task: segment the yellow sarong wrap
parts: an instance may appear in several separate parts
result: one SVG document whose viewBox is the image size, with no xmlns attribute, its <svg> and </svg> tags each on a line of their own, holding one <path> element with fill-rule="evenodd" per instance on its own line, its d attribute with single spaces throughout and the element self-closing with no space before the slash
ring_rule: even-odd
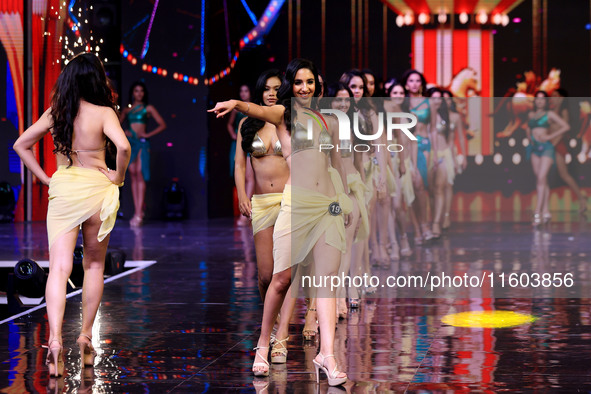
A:
<svg viewBox="0 0 591 394">
<path fill-rule="evenodd" d="M 89 218 L 100 211 L 100 218 L 102 223 L 97 236 L 97 241 L 102 242 L 114 227 L 119 206 L 119 188 L 108 179 L 104 174 L 97 170 L 72 166 L 68 167 L 61 165 L 52 177 L 49 186 L 49 200 L 47 218 L 47 227 L 49 246 L 50 251 L 55 240 L 69 231 L 79 226 Z"/>
<path fill-rule="evenodd" d="M 411 159 L 407 157 L 404 161 L 405 165 L 405 174 L 401 176 L 401 185 L 402 191 L 406 205 L 410 207 L 415 198 L 414 188 L 413 187 L 411 171 L 412 169 L 412 164 Z"/>
<path fill-rule="evenodd" d="M 394 196 L 395 195 L 397 190 L 396 181 L 395 177 L 390 167 L 391 166 L 387 166 L 386 180 L 387 186 L 387 191 L 390 196 Z"/>
<path fill-rule="evenodd" d="M 443 163 L 445 164 L 445 168 L 447 176 L 447 181 L 450 185 L 454 185 L 455 173 L 454 162 L 451 149 L 447 148 L 437 152 L 437 159 L 443 159 Z"/>
<path fill-rule="evenodd" d="M 252 208 L 252 220 L 253 236 L 260 231 L 275 225 L 276 220 L 279 213 L 283 194 L 281 193 L 268 193 L 266 194 L 253 195 L 251 200 Z"/>
<path fill-rule="evenodd" d="M 329 168 L 329 172 L 336 191 L 336 197 L 330 197 L 318 192 L 292 185 L 286 185 L 283 194 L 280 212 L 275 225 L 273 239 L 274 274 L 281 272 L 290 267 L 302 263 L 306 265 L 312 261 L 308 256 L 320 237 L 324 234 L 326 243 L 346 254 L 346 239 L 344 221 L 342 214 L 334 216 L 329 213 L 329 207 L 333 202 L 338 202 L 343 213 L 348 215 L 352 210 L 352 202 L 345 192 L 337 170 Z"/>
<path fill-rule="evenodd" d="M 355 239 L 355 242 L 363 240 L 368 238 L 370 229 L 368 216 L 365 198 L 365 194 L 367 191 L 367 186 L 363 182 L 359 173 L 355 172 L 347 175 L 347 181 L 350 192 L 354 195 L 357 201 L 359 207 L 360 213 L 360 219 L 361 223 Z"/>
<path fill-rule="evenodd" d="M 374 180 L 377 184 L 379 173 L 378 175 L 379 166 L 375 164 L 371 158 L 370 160 L 364 163 L 366 192 L 365 193 L 365 200 L 368 204 L 373 197 L 375 191 Z"/>
</svg>

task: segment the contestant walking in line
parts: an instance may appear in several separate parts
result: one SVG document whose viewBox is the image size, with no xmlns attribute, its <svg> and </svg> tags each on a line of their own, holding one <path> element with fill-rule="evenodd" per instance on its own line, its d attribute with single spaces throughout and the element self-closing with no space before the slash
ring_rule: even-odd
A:
<svg viewBox="0 0 591 394">
<path fill-rule="evenodd" d="M 569 174 L 566 162 L 565 157 L 568 152 L 566 132 L 565 133 L 555 138 L 552 142 L 555 147 L 555 160 L 557 169 L 560 177 L 573 191 L 577 197 L 579 205 L 579 213 L 582 214 L 587 211 L 587 206 L 586 199 L 583 195 L 579 187 L 573 177 Z M 552 92 L 550 100 L 550 108 L 559 115 L 566 123 L 570 125 L 569 114 L 566 97 L 569 95 L 565 89 L 560 88 Z"/>
<path fill-rule="evenodd" d="M 257 262 L 259 290 L 263 303 L 272 277 L 274 264 L 273 259 L 273 231 L 280 209 L 280 205 L 285 184 L 289 176 L 289 169 L 282 153 L 282 147 L 273 124 L 255 118 L 247 117 L 240 123 L 236 149 L 234 177 L 238 193 L 240 211 L 243 216 L 252 220 L 252 224 Z M 287 347 L 289 325 L 296 298 L 288 297 L 284 301 L 281 316 L 271 354 L 271 362 L 276 363 L 286 363 Z M 280 72 L 274 69 L 262 73 L 257 80 L 253 102 L 260 105 L 273 106 L 277 101 L 277 93 L 281 85 Z M 254 192 L 251 203 L 245 187 L 248 162 L 252 165 Z M 247 161 L 246 154 L 250 154 L 251 160 Z"/>
<path fill-rule="evenodd" d="M 548 94 L 542 90 L 535 93 L 534 104 L 534 108 L 529 115 L 527 134 L 531 141 L 529 148 L 531 152 L 531 160 L 533 169 L 536 176 L 536 183 L 537 199 L 533 222 L 534 226 L 549 222 L 551 218 L 549 207 L 549 188 L 547 178 L 548 173 L 553 163 L 555 155 L 555 151 L 554 146 L 551 141 L 560 136 L 569 130 L 569 125 L 559 116 L 554 112 L 549 110 Z M 556 124 L 556 126 L 551 128 L 555 131 L 550 131 L 550 126 Z"/>
<path fill-rule="evenodd" d="M 110 231 L 114 226 L 119 205 L 119 188 L 124 181 L 131 149 L 118 120 L 114 95 L 109 84 L 102 64 L 95 54 L 83 53 L 73 58 L 63 69 L 53 90 L 51 106 L 38 121 L 26 130 L 14 144 L 14 148 L 25 164 L 42 183 L 49 186 L 49 201 L 47 219 L 50 265 L 46 288 L 47 315 L 50 329 L 47 360 L 50 377 L 56 377 L 64 374 L 62 327 L 66 301 L 66 285 L 72 269 L 74 251 L 80 227 L 82 229 L 84 253 L 83 261 L 84 275 L 82 298 L 82 326 L 77 342 L 80 349 L 82 366 L 93 365 L 96 354 L 92 345 L 92 328 L 103 293 L 103 272 Z M 50 131 L 53 137 L 58 168 L 57 172 L 50 178 L 37 161 L 31 148 Z M 104 159 L 109 144 L 114 144 L 117 150 L 116 169 L 108 169 Z"/>
<path fill-rule="evenodd" d="M 411 157 L 413 161 L 412 169 L 417 169 L 412 173 L 415 198 L 411 215 L 415 229 L 415 245 L 419 245 L 434 238 L 428 224 L 427 211 L 428 169 L 430 161 L 431 142 L 428 133 L 428 126 L 431 122 L 432 115 L 430 108 L 428 99 L 423 96 L 426 90 L 426 81 L 423 75 L 414 69 L 410 69 L 403 74 L 401 81 L 409 95 L 409 104 L 410 110 L 417 118 L 417 124 L 414 129 L 414 133 L 417 139 L 417 145 L 413 144 L 413 152 Z"/>
<path fill-rule="evenodd" d="M 353 255 L 352 250 L 353 244 L 358 242 L 362 244 L 369 236 L 369 222 L 365 199 L 367 188 L 361 175 L 364 171 L 362 161 L 362 154 L 354 149 L 355 141 L 344 139 L 339 139 L 339 149 L 349 189 L 349 196 L 353 204 L 350 226 L 346 230 L 347 252 L 342 256 L 339 275 L 355 275 L 356 271 L 351 269 Z M 347 114 L 348 119 L 353 119 L 354 107 L 354 97 L 350 89 L 342 83 L 337 83 L 329 88 L 328 97 L 335 97 L 330 102 L 330 108 L 339 110 Z M 337 289 L 337 314 L 339 318 L 346 318 L 348 313 L 346 299 L 348 290 L 351 303 L 359 302 L 359 295 L 354 286 L 347 288 L 342 286 Z"/>
<path fill-rule="evenodd" d="M 129 221 L 132 227 L 142 226 L 144 217 L 144 204 L 146 188 L 146 182 L 150 180 L 150 138 L 160 133 L 166 129 L 166 124 L 154 106 L 149 104 L 148 95 L 148 91 L 144 83 L 139 81 L 132 84 L 130 89 L 129 106 L 123 110 L 120 116 L 120 123 L 127 119 L 129 127 L 125 132 L 127 136 L 132 149 L 129 169 L 131 184 L 132 195 L 135 209 L 133 218 Z M 157 122 L 158 126 L 150 132 L 147 132 L 148 117 L 152 117 Z"/>
<path fill-rule="evenodd" d="M 427 89 L 426 96 L 430 98 L 429 102 L 431 112 L 436 115 L 433 122 L 430 125 L 430 138 L 433 142 L 432 147 L 432 155 L 437 165 L 430 169 L 429 184 L 432 191 L 434 212 L 433 215 L 432 234 L 437 240 L 441 235 L 441 224 L 443 217 L 445 205 L 445 191 L 447 186 L 453 186 L 455 174 L 455 170 L 452 151 L 454 139 L 454 133 L 450 129 L 449 112 L 447 108 L 447 103 L 443 99 L 442 92 L 438 87 Z"/>
<path fill-rule="evenodd" d="M 405 136 L 400 134 L 396 136 L 397 138 L 397 143 L 403 146 L 402 152 L 391 154 L 391 167 L 397 183 L 397 190 L 395 195 L 392 199 L 392 209 L 395 213 L 395 224 L 400 235 L 400 255 L 404 257 L 408 257 L 413 254 L 408 240 L 407 231 L 408 221 L 406 213 L 406 207 L 410 208 L 415 198 L 414 189 L 412 183 L 412 172 L 417 170 L 412 168 L 413 165 L 411 160 L 412 146 L 412 140 Z M 408 112 L 408 104 L 405 99 L 406 93 L 403 85 L 397 80 L 392 79 L 386 91 L 386 95 L 391 98 L 384 100 L 384 112 Z"/>
<path fill-rule="evenodd" d="M 316 263 L 312 268 L 317 277 L 336 275 L 340 264 L 341 254 L 346 251 L 345 226 L 348 222 L 352 203 L 345 193 L 346 187 L 340 157 L 334 148 L 330 152 L 320 151 L 320 144 L 337 144 L 336 120 L 311 112 L 310 107 L 313 96 L 318 96 L 318 74 L 313 63 L 304 59 L 294 59 L 288 65 L 283 83 L 279 92 L 280 105 L 264 107 L 235 100 L 218 103 L 211 111 L 221 117 L 235 109 L 248 115 L 274 124 L 291 173 L 285 187 L 281 210 L 274 229 L 274 274 L 266 295 L 260 336 L 257 345 L 253 373 L 257 376 L 269 376 L 269 366 L 267 358 L 272 327 L 291 283 L 291 267 L 298 269 L 309 263 L 311 256 Z M 318 317 L 322 339 L 320 352 L 313 361 L 318 379 L 320 369 L 324 370 L 331 386 L 343 384 L 347 378 L 346 374 L 339 372 L 334 355 L 336 303 L 333 292 L 323 287 L 317 297 Z M 307 139 L 307 124 L 312 124 L 313 140 Z M 297 170 L 293 172 L 292 161 L 297 159 Z M 341 171 L 331 170 L 329 164 Z M 291 98 L 295 99 L 292 112 Z M 293 132 L 294 146 L 290 139 Z"/>
<path fill-rule="evenodd" d="M 457 138 L 458 143 L 452 142 L 452 152 L 455 174 L 457 175 L 463 173 L 467 167 L 467 155 L 466 138 L 463 119 L 457 110 L 453 95 L 449 90 L 441 90 L 449 112 L 449 126 L 450 130 Z M 442 225 L 442 230 L 448 229 L 451 225 L 451 220 L 450 215 L 453 197 L 453 185 L 447 183 L 445 190 L 445 198 L 444 211 Z M 457 148 L 459 145 L 459 156 Z"/>
</svg>

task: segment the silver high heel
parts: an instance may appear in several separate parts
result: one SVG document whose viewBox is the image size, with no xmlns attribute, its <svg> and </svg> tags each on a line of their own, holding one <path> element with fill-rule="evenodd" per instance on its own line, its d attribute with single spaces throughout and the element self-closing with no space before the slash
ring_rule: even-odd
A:
<svg viewBox="0 0 591 394">
<path fill-rule="evenodd" d="M 320 375 L 319 371 L 321 368 L 324 372 L 326 374 L 329 386 L 338 386 L 344 384 L 347 380 L 347 376 L 340 378 L 338 376 L 341 372 L 337 370 L 337 365 L 335 364 L 333 371 L 329 374 L 327 367 L 324 364 L 326 358 L 332 357 L 336 357 L 333 354 L 325 356 L 321 354 L 323 353 L 318 353 L 319 356 L 322 357 L 322 363 L 318 363 L 315 358 L 313 361 L 315 368 L 317 383 L 319 383 L 319 379 Z"/>
</svg>

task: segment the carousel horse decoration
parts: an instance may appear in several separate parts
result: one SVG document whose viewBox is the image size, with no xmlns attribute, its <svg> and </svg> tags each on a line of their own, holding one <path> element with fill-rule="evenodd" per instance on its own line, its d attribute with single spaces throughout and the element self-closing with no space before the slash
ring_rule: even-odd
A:
<svg viewBox="0 0 591 394">
<path fill-rule="evenodd" d="M 509 122 L 504 129 L 496 134 L 496 138 L 505 138 L 509 137 L 518 129 L 527 123 L 528 114 L 533 108 L 533 98 L 536 91 L 545 91 L 550 96 L 552 92 L 560 87 L 560 70 L 554 68 L 550 70 L 547 78 L 539 84 L 539 79 L 533 71 L 525 71 L 523 77 L 523 81 L 516 82 L 516 88 L 509 89 L 494 111 L 493 115 L 496 115 L 501 109 L 504 104 L 509 115 Z"/>
</svg>

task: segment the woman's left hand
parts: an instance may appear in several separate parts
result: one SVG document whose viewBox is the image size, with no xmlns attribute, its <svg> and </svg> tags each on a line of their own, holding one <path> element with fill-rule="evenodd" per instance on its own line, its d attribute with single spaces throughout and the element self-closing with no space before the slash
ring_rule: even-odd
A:
<svg viewBox="0 0 591 394">
<path fill-rule="evenodd" d="M 118 172 L 110 169 L 105 170 L 104 168 L 99 168 L 98 170 L 104 174 L 112 183 L 118 186 L 122 185 L 124 181 L 124 178 L 122 179 Z"/>
</svg>

